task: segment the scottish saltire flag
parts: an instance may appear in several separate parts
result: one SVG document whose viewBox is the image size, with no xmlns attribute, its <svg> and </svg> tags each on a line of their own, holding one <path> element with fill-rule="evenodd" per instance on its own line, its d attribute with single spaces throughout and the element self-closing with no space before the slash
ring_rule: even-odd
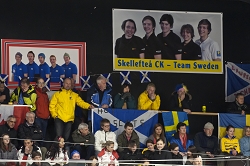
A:
<svg viewBox="0 0 250 166">
<path fill-rule="evenodd" d="M 145 147 L 145 143 L 148 138 L 153 132 L 153 128 L 156 123 L 158 123 L 158 113 L 157 111 L 147 110 L 149 111 L 133 110 L 114 109 L 110 109 L 94 108 L 96 109 L 92 109 L 92 123 L 93 129 L 92 127 L 93 133 L 94 133 L 101 128 L 100 125 L 100 121 L 104 118 L 109 119 L 109 120 L 111 124 L 111 131 L 115 132 L 117 136 L 123 131 L 124 131 L 124 126 L 126 122 L 131 122 L 133 125 L 135 130 L 139 137 L 141 145 L 141 147 Z"/>
<path fill-rule="evenodd" d="M 44 86 L 49 92 L 50 90 L 50 78 L 47 78 L 45 81 L 45 86 Z"/>
<path fill-rule="evenodd" d="M 7 87 L 8 85 L 8 75 L 4 74 L 0 74 L 0 80 L 3 81 L 5 86 Z"/>
<path fill-rule="evenodd" d="M 225 90 L 225 101 L 227 102 L 231 102 L 235 101 L 235 95 L 238 93 L 242 93 L 245 97 L 245 102 L 249 104 L 250 104 L 250 64 L 235 64 L 231 62 L 228 62 L 226 65 L 226 69 Z"/>
<path fill-rule="evenodd" d="M 147 83 L 151 82 L 150 75 L 148 71 L 140 71 L 140 75 L 141 83 Z"/>
<path fill-rule="evenodd" d="M 92 84 L 91 83 L 90 76 L 82 76 L 80 77 L 81 83 L 82 88 L 81 86 L 82 91 L 83 90 L 86 90 L 90 88 Z"/>
<path fill-rule="evenodd" d="M 132 84 L 130 78 L 130 71 L 122 71 L 124 72 L 120 72 L 120 76 L 121 84 L 122 85 L 126 83 L 127 84 Z"/>
<path fill-rule="evenodd" d="M 221 138 L 225 136 L 226 134 L 226 127 L 229 125 L 233 125 L 231 126 L 235 127 L 235 135 L 238 139 L 242 138 L 243 134 L 243 128 L 246 126 L 250 126 L 250 115 L 233 114 L 223 113 L 219 113 L 219 125 L 218 123 L 219 138 Z"/>
<path fill-rule="evenodd" d="M 107 83 L 108 84 L 112 87 L 112 82 L 110 76 L 111 78 L 111 73 L 107 73 L 109 74 L 101 74 L 101 76 L 105 77 L 107 80 L 106 79 Z"/>
<path fill-rule="evenodd" d="M 187 125 L 186 130 L 188 134 L 189 132 L 189 126 L 188 117 L 186 112 L 172 111 L 168 112 L 163 112 L 162 115 L 163 120 L 164 124 L 165 131 L 165 135 L 168 141 L 170 141 L 173 134 L 177 131 L 176 128 L 178 123 L 181 122 L 185 123 Z"/>
</svg>

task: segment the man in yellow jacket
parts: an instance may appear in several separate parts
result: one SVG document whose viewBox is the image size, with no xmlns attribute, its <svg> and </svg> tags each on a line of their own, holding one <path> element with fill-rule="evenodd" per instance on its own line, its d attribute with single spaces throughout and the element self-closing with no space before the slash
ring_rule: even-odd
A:
<svg viewBox="0 0 250 166">
<path fill-rule="evenodd" d="M 141 110 L 159 110 L 161 100 L 160 102 L 160 96 L 155 93 L 156 88 L 154 84 L 153 83 L 149 83 L 147 86 L 146 92 L 145 90 L 143 93 L 141 93 L 138 99 L 138 109 Z"/>
<path fill-rule="evenodd" d="M 54 93 L 50 102 L 49 108 L 51 115 L 55 120 L 56 137 L 57 136 L 62 136 L 66 142 L 68 140 L 70 133 L 72 124 L 74 120 L 75 114 L 74 116 L 75 109 L 75 105 L 77 105 L 82 108 L 85 109 L 91 109 L 95 107 L 83 101 L 79 95 L 71 90 L 71 80 L 68 78 L 66 78 L 63 83 L 63 88 L 60 90 Z"/>
</svg>

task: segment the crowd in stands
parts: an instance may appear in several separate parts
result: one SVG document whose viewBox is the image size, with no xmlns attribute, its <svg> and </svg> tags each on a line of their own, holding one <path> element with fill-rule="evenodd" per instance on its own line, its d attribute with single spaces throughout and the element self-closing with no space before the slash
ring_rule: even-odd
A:
<svg viewBox="0 0 250 166">
<path fill-rule="evenodd" d="M 130 91 L 129 85 L 123 85 L 120 93 L 115 96 L 113 101 L 111 93 L 111 88 L 107 85 L 105 76 L 98 76 L 96 83 L 88 91 L 87 102 L 83 101 L 74 88 L 74 79 L 68 78 L 64 79 L 63 87 L 54 93 L 50 101 L 46 92 L 45 83 L 43 78 L 37 78 L 35 87 L 32 86 L 29 79 L 25 77 L 21 79 L 19 86 L 10 94 L 8 88 L 4 86 L 4 82 L 0 82 L 0 100 L 2 104 L 6 104 L 31 105 L 30 111 L 26 113 L 26 117 L 25 122 L 19 125 L 17 130 L 14 129 L 16 118 L 14 115 L 10 115 L 5 124 L 0 126 L 0 159 L 19 160 L 27 160 L 27 162 L 22 161 L 18 162 L 20 166 L 31 165 L 76 165 L 80 163 L 70 163 L 69 159 L 76 160 L 81 159 L 90 160 L 93 162 L 86 165 L 98 165 L 102 166 L 119 165 L 126 165 L 131 162 L 133 165 L 166 164 L 172 164 L 201 165 L 205 162 L 201 158 L 206 158 L 213 159 L 219 156 L 249 156 L 250 152 L 250 128 L 248 125 L 244 130 L 244 137 L 239 140 L 234 136 L 235 128 L 231 125 L 227 127 L 225 136 L 219 141 L 217 137 L 213 135 L 214 125 L 209 122 L 204 125 L 204 130 L 192 137 L 186 131 L 186 123 L 180 122 L 176 127 L 176 133 L 168 141 L 164 135 L 164 129 L 162 124 L 158 123 L 154 125 L 154 130 L 145 143 L 146 147 L 142 149 L 140 145 L 139 137 L 134 128 L 133 123 L 127 122 L 124 126 L 124 130 L 121 134 L 117 135 L 110 129 L 110 121 L 107 119 L 102 119 L 100 129 L 94 133 L 89 132 L 90 123 L 81 121 L 76 124 L 77 128 L 72 130 L 72 126 L 74 122 L 77 108 L 77 106 L 86 110 L 96 108 L 109 108 L 113 106 L 116 108 L 125 109 L 158 110 L 160 106 L 160 96 L 155 93 L 156 88 L 153 83 L 149 83 L 146 89 L 139 97 L 137 101 Z M 190 105 L 191 95 L 187 93 L 187 87 L 179 83 L 173 93 L 171 99 L 171 107 L 175 110 L 191 113 Z M 242 99 L 242 94 L 237 94 L 235 103 L 229 106 L 230 112 L 244 114 L 248 108 Z M 55 138 L 50 140 L 46 140 L 47 129 L 49 129 L 48 122 L 49 118 L 53 118 Z M 217 163 L 220 165 L 245 165 L 242 161 L 227 162 L 226 160 Z M 206 161 L 206 164 L 217 165 L 216 161 Z M 16 162 L 8 162 L 3 165 L 16 165 Z M 46 141 L 52 142 L 48 148 Z M 46 161 L 41 163 L 38 161 L 42 159 Z M 89 114 L 88 120 L 91 120 L 91 114 Z"/>
</svg>

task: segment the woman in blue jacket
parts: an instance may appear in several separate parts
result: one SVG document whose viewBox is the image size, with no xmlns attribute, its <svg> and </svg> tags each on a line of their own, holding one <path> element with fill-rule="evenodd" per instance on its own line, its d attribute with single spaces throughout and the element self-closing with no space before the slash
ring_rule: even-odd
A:
<svg viewBox="0 0 250 166">
<path fill-rule="evenodd" d="M 189 146 L 194 145 L 193 141 L 190 137 L 186 132 L 186 124 L 182 122 L 179 122 L 177 125 L 177 131 L 172 138 L 170 142 L 171 143 L 176 143 L 178 145 L 180 153 L 181 152 L 187 152 Z"/>
</svg>

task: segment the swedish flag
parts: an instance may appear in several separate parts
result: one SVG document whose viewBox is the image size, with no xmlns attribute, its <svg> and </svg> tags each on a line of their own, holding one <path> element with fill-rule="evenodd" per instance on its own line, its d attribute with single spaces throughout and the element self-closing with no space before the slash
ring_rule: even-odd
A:
<svg viewBox="0 0 250 166">
<path fill-rule="evenodd" d="M 162 115 L 163 120 L 165 128 L 165 134 L 168 141 L 170 141 L 170 140 L 172 136 L 176 131 L 176 127 L 179 122 L 182 122 L 186 124 L 187 125 L 186 129 L 188 134 L 189 130 L 189 125 L 187 113 L 185 112 L 172 111 L 170 112 L 163 112 Z"/>
<path fill-rule="evenodd" d="M 219 137 L 220 139 L 226 135 L 226 128 L 228 125 L 232 125 L 235 129 L 235 135 L 238 139 L 242 138 L 243 134 L 243 128 L 246 126 L 250 126 L 250 115 L 231 114 L 224 113 L 220 113 L 219 116 Z"/>
</svg>

